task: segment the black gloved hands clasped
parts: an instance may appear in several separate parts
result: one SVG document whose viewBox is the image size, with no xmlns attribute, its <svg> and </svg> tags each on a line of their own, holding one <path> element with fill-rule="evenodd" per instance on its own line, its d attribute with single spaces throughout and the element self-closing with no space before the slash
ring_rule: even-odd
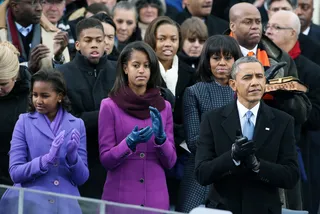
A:
<svg viewBox="0 0 320 214">
<path fill-rule="evenodd" d="M 237 134 L 235 142 L 232 144 L 231 155 L 232 159 L 236 161 L 242 161 L 244 160 L 249 156 L 255 153 L 255 146 L 253 141 L 249 141 L 247 137 L 243 136 L 242 135 L 240 131 L 237 131 Z"/>
</svg>

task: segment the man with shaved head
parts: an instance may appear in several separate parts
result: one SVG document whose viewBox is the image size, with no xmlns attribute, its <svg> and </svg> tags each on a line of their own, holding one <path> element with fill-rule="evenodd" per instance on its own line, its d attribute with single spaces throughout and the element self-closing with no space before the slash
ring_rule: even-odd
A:
<svg viewBox="0 0 320 214">
<path fill-rule="evenodd" d="M 247 3 L 239 3 L 232 6 L 229 13 L 230 23 L 230 28 L 229 35 L 234 37 L 238 41 L 241 51 L 244 56 L 248 56 L 247 55 L 256 57 L 263 65 L 265 69 L 278 62 L 287 62 L 287 65 L 278 73 L 278 77 L 291 76 L 298 77 L 296 68 L 292 59 L 288 55 L 279 48 L 270 40 L 262 34 L 262 28 L 261 17 L 260 13 L 256 7 L 251 4 Z"/>
<path fill-rule="evenodd" d="M 318 131 L 312 135 L 318 135 L 317 139 L 310 138 L 310 131 L 320 129 L 320 88 L 319 84 L 320 80 L 320 66 L 319 66 L 301 54 L 300 45 L 298 39 L 301 27 L 300 26 L 300 21 L 297 15 L 290 11 L 278 11 L 270 18 L 266 28 L 266 35 L 281 48 L 288 53 L 294 61 L 297 67 L 299 77 L 302 82 L 308 86 L 308 91 L 306 94 L 311 102 L 312 106 L 312 109 L 307 121 L 303 125 L 301 133 L 301 138 L 298 144 L 301 148 L 302 153 L 305 164 L 311 163 L 315 165 L 319 163 L 318 157 L 315 162 L 312 157 L 317 157 L 318 155 L 317 150 L 313 150 L 310 148 L 318 148 L 316 141 L 318 141 L 320 135 Z M 306 165 L 307 173 L 308 183 L 304 182 L 306 187 L 304 193 L 304 209 L 307 209 L 311 213 L 316 213 L 320 199 L 319 194 L 320 190 L 316 187 L 320 185 L 313 182 L 319 179 L 318 168 L 313 168 Z M 308 190 L 312 181 L 312 189 L 315 189 L 312 195 Z M 318 175 L 315 178 L 309 177 L 314 175 Z M 301 180 L 306 181 L 303 175 Z"/>
</svg>

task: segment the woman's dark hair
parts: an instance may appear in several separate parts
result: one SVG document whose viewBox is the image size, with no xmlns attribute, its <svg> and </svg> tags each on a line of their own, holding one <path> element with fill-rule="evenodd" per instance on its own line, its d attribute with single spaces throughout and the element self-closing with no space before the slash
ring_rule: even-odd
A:
<svg viewBox="0 0 320 214">
<path fill-rule="evenodd" d="M 160 0 L 137 0 L 135 4 L 138 15 L 139 17 L 140 10 L 143 8 L 148 6 L 149 4 L 152 8 L 153 7 L 158 9 L 158 16 L 164 16 L 164 9 L 162 4 Z M 137 18 L 140 20 L 140 17 Z"/>
<path fill-rule="evenodd" d="M 90 18 L 94 18 L 97 19 L 103 23 L 110 24 L 114 29 L 116 33 L 116 26 L 114 22 L 111 17 L 107 14 L 103 13 L 98 13 L 94 15 Z"/>
<path fill-rule="evenodd" d="M 179 44 L 182 42 L 181 37 L 180 26 L 175 21 L 170 18 L 166 16 L 160 16 L 155 19 L 149 24 L 145 34 L 144 41 L 148 44 L 155 50 L 156 46 L 157 39 L 156 36 L 157 28 L 158 30 L 159 26 L 166 24 L 172 25 L 177 27 L 178 32 L 179 36 Z M 180 45 L 179 46 L 180 48 Z"/>
<path fill-rule="evenodd" d="M 63 98 L 61 102 L 61 106 L 67 111 L 71 111 L 71 103 L 68 97 L 67 96 L 67 89 L 66 84 L 64 78 L 61 73 L 57 70 L 53 69 L 44 69 L 46 70 L 41 70 L 34 74 L 31 78 L 31 84 L 29 102 L 29 112 L 35 112 L 35 108 L 32 101 L 33 91 L 33 87 L 35 82 L 39 81 L 51 83 L 54 91 L 58 94 L 62 94 Z"/>
<path fill-rule="evenodd" d="M 151 47 L 147 44 L 141 41 L 137 41 L 135 42 L 129 43 L 123 50 L 120 55 L 118 59 L 117 66 L 117 74 L 115 82 L 110 94 L 111 95 L 115 96 L 118 91 L 123 87 L 127 86 L 128 84 L 128 77 L 125 73 L 123 67 L 128 64 L 128 62 L 131 58 L 133 52 L 136 51 L 140 51 L 146 54 L 148 58 L 149 62 L 149 66 L 151 74 L 150 73 L 150 78 L 147 84 L 147 88 L 154 88 L 161 85 L 161 77 L 158 59 L 155 53 Z"/>
<path fill-rule="evenodd" d="M 94 15 L 100 13 L 104 13 L 109 15 L 111 14 L 107 6 L 103 3 L 94 3 L 90 5 L 89 5 L 86 10 L 86 13 L 90 12 L 91 13 Z"/>
<path fill-rule="evenodd" d="M 197 80 L 201 82 L 208 82 L 212 81 L 212 75 L 210 63 L 210 59 L 213 54 L 218 55 L 222 54 L 224 56 L 231 56 L 233 57 L 235 61 L 241 57 L 242 55 L 238 44 L 236 40 L 233 38 L 227 35 L 215 35 L 208 38 L 203 47 L 200 57 L 199 64 L 197 70 Z"/>
</svg>

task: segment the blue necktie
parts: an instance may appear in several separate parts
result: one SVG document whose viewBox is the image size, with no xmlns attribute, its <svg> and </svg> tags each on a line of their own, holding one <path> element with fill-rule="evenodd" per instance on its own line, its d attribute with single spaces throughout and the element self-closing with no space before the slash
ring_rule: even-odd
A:
<svg viewBox="0 0 320 214">
<path fill-rule="evenodd" d="M 252 140 L 253 135 L 254 131 L 254 125 L 252 121 L 250 119 L 253 115 L 254 114 L 250 111 L 247 111 L 246 115 L 245 113 L 246 119 L 246 120 L 244 124 L 243 131 L 243 135 L 247 137 L 249 139 L 247 140 Z"/>
</svg>

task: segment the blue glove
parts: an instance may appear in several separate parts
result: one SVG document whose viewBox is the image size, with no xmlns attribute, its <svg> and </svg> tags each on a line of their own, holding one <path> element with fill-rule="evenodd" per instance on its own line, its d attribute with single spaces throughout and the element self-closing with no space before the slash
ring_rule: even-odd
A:
<svg viewBox="0 0 320 214">
<path fill-rule="evenodd" d="M 140 130 L 138 130 L 138 126 L 135 126 L 131 133 L 127 136 L 126 141 L 127 144 L 129 148 L 133 151 L 135 151 L 137 144 L 142 143 L 144 143 L 151 139 L 153 133 L 151 127 L 148 126 Z"/>
<path fill-rule="evenodd" d="M 150 109 L 150 113 L 152 121 L 152 129 L 155 136 L 155 140 L 156 144 L 161 145 L 166 141 L 166 135 L 163 128 L 162 118 L 160 112 L 155 108 L 150 106 L 149 109 Z"/>
</svg>

